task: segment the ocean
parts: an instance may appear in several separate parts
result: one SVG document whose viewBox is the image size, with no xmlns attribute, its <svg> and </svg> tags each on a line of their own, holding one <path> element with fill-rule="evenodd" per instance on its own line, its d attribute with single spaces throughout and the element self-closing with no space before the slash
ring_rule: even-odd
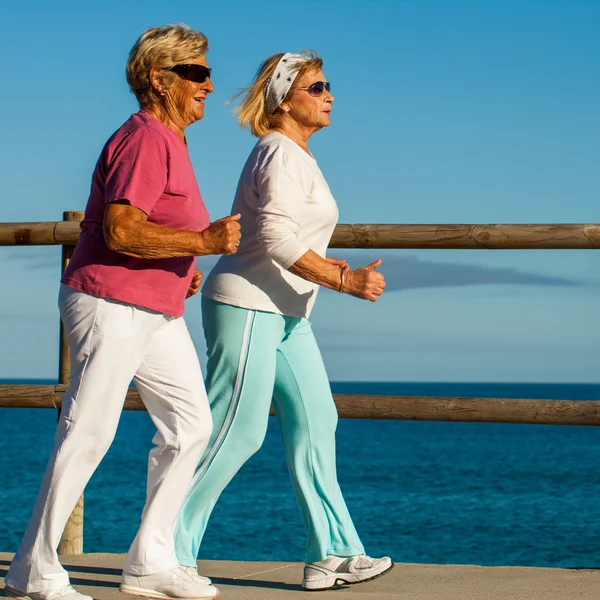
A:
<svg viewBox="0 0 600 600">
<path fill-rule="evenodd" d="M 339 483 L 368 554 L 375 556 L 389 555 L 398 562 L 600 568 L 600 428 L 526 425 L 350 420 L 340 420 L 337 437 Z M 272 418 L 264 445 L 232 481 L 217 503 L 199 557 L 213 559 L 302 561 L 306 538 L 289 482 L 277 421 Z M 144 500 L 147 455 L 154 429 L 146 413 L 124 413 L 113 445 L 85 491 L 84 551 L 124 553 L 135 535 Z M 29 518 L 53 440 L 57 411 L 41 409 L 0 409 L 0 481 L 0 551 L 15 551 Z M 333 392 L 386 394 L 511 397 L 586 400 L 600 399 L 600 384 L 410 383 L 332 383 Z"/>
</svg>

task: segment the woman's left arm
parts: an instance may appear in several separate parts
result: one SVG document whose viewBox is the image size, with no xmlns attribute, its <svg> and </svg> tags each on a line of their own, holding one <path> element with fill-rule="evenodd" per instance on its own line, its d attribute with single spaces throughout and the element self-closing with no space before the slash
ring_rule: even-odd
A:
<svg viewBox="0 0 600 600">
<path fill-rule="evenodd" d="M 337 266 L 345 270 L 349 270 L 349 266 L 346 260 L 342 259 L 338 259 L 330 257 L 326 257 L 325 260 L 329 263 Z"/>
<path fill-rule="evenodd" d="M 342 283 L 342 272 L 347 273 L 350 269 L 346 262 L 339 259 L 328 258 L 324 259 L 318 254 L 312 250 L 308 250 L 305 254 L 300 257 L 297 261 L 288 268 L 289 272 L 311 282 L 337 291 L 341 291 Z"/>
<path fill-rule="evenodd" d="M 383 292 L 386 285 L 383 275 L 375 270 L 381 265 L 381 259 L 352 271 L 345 262 L 338 259 L 324 259 L 312 250 L 308 250 L 288 268 L 289 272 L 313 283 L 348 294 L 358 298 L 375 302 Z M 338 265 L 342 261 L 344 265 Z"/>
<path fill-rule="evenodd" d="M 291 159 L 283 152 L 274 152 L 261 167 L 257 179 L 259 194 L 259 204 L 257 214 L 257 238 L 266 254 L 284 269 L 310 282 L 374 302 L 382 292 L 385 285 L 383 276 L 374 270 L 380 265 L 379 261 L 351 272 L 344 260 L 323 258 L 299 240 L 300 222 L 306 199 L 309 185 L 302 169 L 298 167 L 298 160 Z"/>
</svg>

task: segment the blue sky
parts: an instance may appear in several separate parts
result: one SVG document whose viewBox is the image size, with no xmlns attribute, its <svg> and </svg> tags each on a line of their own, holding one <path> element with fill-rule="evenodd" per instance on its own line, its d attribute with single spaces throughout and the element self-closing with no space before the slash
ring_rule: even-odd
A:
<svg viewBox="0 0 600 600">
<path fill-rule="evenodd" d="M 301 3 L 140 1 L 6 2 L 2 8 L 3 34 L 0 40 L 3 70 L 0 222 L 60 220 L 63 210 L 84 210 L 93 166 L 106 139 L 137 107 L 123 76 L 128 50 L 144 28 L 171 22 L 184 22 L 208 35 L 216 91 L 207 103 L 205 119 L 188 130 L 190 152 L 205 201 L 214 219 L 229 212 L 239 172 L 255 139 L 239 129 L 224 102 L 251 79 L 261 61 L 272 53 L 312 48 L 323 56 L 336 99 L 331 127 L 311 139 L 312 148 L 340 206 L 340 222 L 392 223 L 599 222 L 600 201 L 600 1 L 577 1 L 305 1 Z M 324 291 L 312 316 L 331 380 L 600 382 L 600 251 L 409 251 L 331 252 L 359 266 L 381 255 L 389 289 L 376 305 Z M 0 378 L 55 378 L 57 361 L 59 252 L 57 247 L 5 248 L 0 248 L 0 355 Z M 187 302 L 186 318 L 201 357 L 205 357 L 198 298 Z"/>
</svg>

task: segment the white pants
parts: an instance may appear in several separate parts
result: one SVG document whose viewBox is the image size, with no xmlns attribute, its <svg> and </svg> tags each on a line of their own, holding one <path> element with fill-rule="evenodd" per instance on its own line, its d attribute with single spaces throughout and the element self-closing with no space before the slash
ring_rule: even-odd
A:
<svg viewBox="0 0 600 600">
<path fill-rule="evenodd" d="M 174 548 L 174 532 L 179 512 L 195 470 L 211 434 L 212 420 L 197 355 L 184 320 L 134 306 L 91 296 L 61 285 L 59 306 L 71 350 L 71 381 L 65 395 L 53 449 L 31 520 L 5 579 L 6 584 L 25 592 L 47 591 L 68 584 L 68 574 L 59 563 L 57 549 L 65 525 L 87 483 L 111 444 L 115 434 L 128 387 L 132 378 L 157 429 L 148 463 L 147 496 L 140 527 L 125 563 L 125 571 L 138 575 L 150 574 L 173 568 L 178 564 Z"/>
</svg>

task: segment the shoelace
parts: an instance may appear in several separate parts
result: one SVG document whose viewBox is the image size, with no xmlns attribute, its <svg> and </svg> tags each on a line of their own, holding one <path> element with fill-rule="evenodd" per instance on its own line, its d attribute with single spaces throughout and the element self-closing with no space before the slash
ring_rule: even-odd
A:
<svg viewBox="0 0 600 600">
<path fill-rule="evenodd" d="M 180 567 L 186 571 L 193 579 L 198 580 L 207 585 L 208 585 L 210 580 L 207 578 L 199 574 L 196 568 L 192 566 L 188 566 L 180 565 Z"/>
<path fill-rule="evenodd" d="M 375 564 L 373 559 L 368 556 L 364 555 L 356 555 L 353 559 L 349 566 L 357 569 L 368 569 L 373 568 Z"/>
<path fill-rule="evenodd" d="M 195 573 L 193 575 L 190 570 L 194 567 L 188 567 L 180 566 L 173 571 L 185 580 L 194 584 L 195 580 L 195 576 L 197 573 L 194 569 Z"/>
</svg>

